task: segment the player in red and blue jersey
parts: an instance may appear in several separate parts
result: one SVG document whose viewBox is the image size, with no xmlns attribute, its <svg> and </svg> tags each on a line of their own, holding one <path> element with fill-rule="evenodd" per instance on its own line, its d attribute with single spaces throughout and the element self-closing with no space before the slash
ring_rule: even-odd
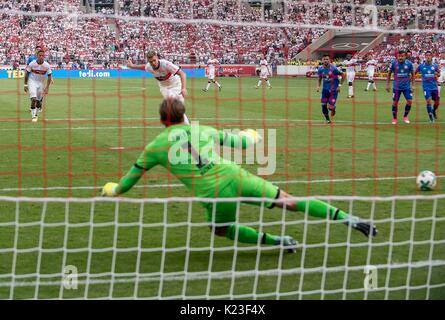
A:
<svg viewBox="0 0 445 320">
<path fill-rule="evenodd" d="M 439 66 L 433 62 L 433 55 L 431 51 L 426 51 L 425 57 L 425 61 L 417 67 L 416 73 L 420 73 L 422 77 L 422 85 L 425 97 L 427 104 L 426 106 L 430 122 L 433 123 L 437 117 L 437 113 L 436 112 L 439 106 L 439 100 L 440 98 L 438 88 L 438 79 L 440 71 L 439 70 Z M 432 101 L 434 101 L 434 110 L 432 105 Z"/>
<path fill-rule="evenodd" d="M 335 66 L 330 63 L 330 58 L 328 54 L 324 54 L 322 58 L 322 65 L 318 69 L 318 83 L 317 92 L 321 91 L 320 90 L 321 83 L 323 80 L 322 95 L 321 94 L 322 111 L 328 125 L 331 123 L 331 117 L 334 117 L 336 110 L 336 102 L 339 91 L 340 93 L 340 88 L 346 77 L 344 73 Z M 339 76 L 341 76 L 341 81 L 340 83 Z M 329 109 L 331 114 L 329 116 Z"/>
<path fill-rule="evenodd" d="M 386 90 L 390 93 L 390 84 L 391 76 L 394 72 L 393 91 L 393 98 L 392 111 L 393 117 L 392 124 L 397 124 L 398 104 L 402 92 L 406 100 L 405 110 L 403 120 L 406 123 L 410 123 L 408 116 L 411 109 L 412 103 L 412 86 L 414 83 L 414 69 L 413 65 L 410 61 L 406 60 L 406 53 L 403 49 L 398 52 L 398 58 L 392 62 L 388 72 L 387 81 L 387 85 Z"/>
</svg>

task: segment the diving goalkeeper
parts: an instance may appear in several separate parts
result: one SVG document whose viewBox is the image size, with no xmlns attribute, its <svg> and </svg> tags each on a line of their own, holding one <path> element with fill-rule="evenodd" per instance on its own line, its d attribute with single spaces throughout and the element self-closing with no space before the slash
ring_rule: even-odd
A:
<svg viewBox="0 0 445 320">
<path fill-rule="evenodd" d="M 309 215 L 324 219 L 341 220 L 348 226 L 361 232 L 366 236 L 375 236 L 377 231 L 374 226 L 324 202 L 317 200 L 294 201 L 291 196 L 270 182 L 248 172 L 235 163 L 222 159 L 214 150 L 215 142 L 225 146 L 246 148 L 259 142 L 261 138 L 256 131 L 250 129 L 241 132 L 237 135 L 215 129 L 208 126 L 194 126 L 184 123 L 185 108 L 183 102 L 176 100 L 165 100 L 159 105 L 160 120 L 166 127 L 153 141 L 149 143 L 131 168 L 118 184 L 109 182 L 102 189 L 102 196 L 118 196 L 128 191 L 135 185 L 145 172 L 157 165 L 161 165 L 177 177 L 196 197 L 209 198 L 228 198 L 243 197 L 266 198 L 271 199 L 263 204 L 268 208 L 278 207 L 293 211 L 308 212 Z M 224 237 L 244 243 L 272 245 L 286 247 L 287 251 L 295 252 L 297 242 L 290 236 L 283 236 L 261 233 L 250 227 L 242 225 L 236 223 L 237 201 L 231 202 L 200 202 L 206 210 L 206 217 L 209 225 L 216 235 Z M 198 138 L 196 144 L 192 137 L 192 130 L 199 130 Z M 179 161 L 174 156 L 182 151 L 184 156 Z M 261 201 L 248 203 L 260 205 Z M 280 198 L 281 202 L 273 201 Z"/>
</svg>

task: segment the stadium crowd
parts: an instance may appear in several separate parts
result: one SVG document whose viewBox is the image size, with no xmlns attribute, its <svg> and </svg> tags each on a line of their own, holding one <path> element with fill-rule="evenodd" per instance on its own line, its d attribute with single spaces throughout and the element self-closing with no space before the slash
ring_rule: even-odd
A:
<svg viewBox="0 0 445 320">
<path fill-rule="evenodd" d="M 92 64 L 101 64 L 107 67 L 116 67 L 128 58 L 138 61 L 144 60 L 144 52 L 148 49 L 156 49 L 178 63 L 195 62 L 190 56 L 196 57 L 196 63 L 205 63 L 209 57 L 210 52 L 214 52 L 220 61 L 226 64 L 258 62 L 259 53 L 263 53 L 276 63 L 301 63 L 294 60 L 297 54 L 325 33 L 327 29 L 315 28 L 280 28 L 253 25 L 259 21 L 274 23 L 288 22 L 314 25 L 361 26 L 374 23 L 375 16 L 379 27 L 406 29 L 411 27 L 426 28 L 445 28 L 445 11 L 437 12 L 435 8 L 445 7 L 445 0 L 399 0 L 396 7 L 378 7 L 376 12 L 366 6 L 366 0 L 312 1 L 289 0 L 272 7 L 252 6 L 237 0 L 143 0 L 117 0 L 116 13 L 129 19 L 114 19 L 115 8 L 103 8 L 98 11 L 101 15 L 86 18 L 81 15 L 84 10 L 79 0 L 0 0 L 0 10 L 5 9 L 24 11 L 28 14 L 20 15 L 1 12 L 0 20 L 0 64 L 23 63 L 37 44 L 45 45 L 48 60 L 62 68 L 79 68 Z M 445 39 L 443 35 L 410 35 L 384 41 L 376 51 L 376 59 L 383 62 L 393 57 L 396 46 L 410 47 L 414 55 L 426 47 L 439 51 L 444 49 Z M 131 19 L 136 16 L 183 19 L 213 19 L 219 21 L 235 21 L 248 22 L 242 26 L 212 23 L 204 24 L 169 23 L 164 20 L 156 23 Z M 32 15 L 33 12 L 64 12 L 66 15 Z"/>
</svg>

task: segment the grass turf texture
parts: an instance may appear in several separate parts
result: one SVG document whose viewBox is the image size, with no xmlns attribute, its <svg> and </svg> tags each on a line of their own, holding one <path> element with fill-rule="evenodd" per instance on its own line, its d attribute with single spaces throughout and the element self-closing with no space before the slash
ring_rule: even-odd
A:
<svg viewBox="0 0 445 320">
<path fill-rule="evenodd" d="M 277 224 L 263 228 L 267 232 L 290 235 L 308 246 L 289 256 L 277 249 L 258 252 L 257 248 L 240 244 L 235 252 L 233 242 L 222 238 L 215 239 L 215 252 L 210 251 L 210 234 L 206 225 L 194 226 L 189 235 L 186 226 L 147 226 L 152 223 L 163 223 L 165 207 L 161 204 L 146 204 L 141 208 L 140 204 L 121 203 L 118 208 L 112 203 L 95 203 L 93 218 L 95 223 L 105 223 L 90 230 L 91 204 L 64 204 L 20 203 L 19 223 L 32 223 L 15 228 L 16 202 L 0 202 L 0 285 L 10 281 L 13 265 L 16 275 L 60 273 L 63 265 L 75 265 L 80 273 L 103 274 L 99 279 L 110 279 L 110 272 L 121 273 L 182 272 L 188 258 L 187 272 L 208 271 L 211 258 L 213 271 L 243 271 L 306 268 L 356 266 L 405 263 L 429 260 L 445 260 L 445 243 L 431 245 L 433 201 L 397 201 L 392 212 L 391 202 L 375 203 L 374 219 L 396 218 L 396 223 L 378 222 L 379 236 L 374 239 L 368 262 L 368 247 L 363 236 L 337 224 L 329 224 L 329 233 L 325 222 L 306 224 L 302 213 L 286 213 L 286 225 Z M 206 83 L 205 79 L 188 79 L 187 115 L 192 119 L 221 128 L 253 128 L 275 129 L 277 138 L 276 172 L 267 178 L 295 196 L 332 195 L 390 196 L 420 194 L 415 185 L 415 176 L 422 170 L 430 170 L 439 175 L 445 172 L 445 121 L 429 125 L 421 90 L 416 90 L 410 124 L 391 125 L 391 96 L 383 90 L 383 82 L 378 83 L 378 92 L 364 92 L 366 81 L 355 81 L 355 99 L 347 99 L 346 85 L 340 94 L 333 126 L 323 124 L 315 79 L 271 79 L 273 90 L 254 89 L 257 78 L 222 78 L 223 91 L 201 92 Z M 73 80 L 56 79 L 44 104 L 45 109 L 37 123 L 31 123 L 28 97 L 22 94 L 22 81 L 1 80 L 0 110 L 1 132 L 0 195 L 40 197 L 93 197 L 105 182 L 118 180 L 134 162 L 144 146 L 161 131 L 157 110 L 161 99 L 157 85 L 152 79 L 87 79 Z M 14 288 L 12 298 L 71 298 L 134 297 L 146 298 L 205 297 L 230 297 L 252 298 L 254 292 L 259 298 L 274 299 L 278 291 L 283 299 L 363 299 L 364 292 L 346 292 L 342 289 L 362 289 L 364 276 L 362 267 L 355 271 L 306 272 L 301 280 L 301 274 L 248 276 L 192 280 L 144 281 L 135 286 L 135 282 L 95 284 L 79 286 L 77 290 L 60 290 L 60 286 L 26 286 Z M 397 289 L 389 291 L 388 298 L 426 298 L 429 267 L 378 269 L 378 290 L 368 291 L 367 298 L 385 299 L 385 284 Z M 125 197 L 148 198 L 192 195 L 184 188 L 169 185 L 179 183 L 162 168 L 154 168 Z M 188 205 L 184 203 L 168 203 L 168 223 L 188 222 Z M 445 240 L 445 200 L 437 201 L 436 218 L 434 240 Z M 260 207 L 242 205 L 240 209 L 240 221 L 258 227 Z M 372 207 L 370 202 L 354 201 L 352 208 L 355 214 L 366 219 L 371 217 Z M 445 269 L 441 266 L 431 268 L 431 285 L 443 284 Z M 204 223 L 204 210 L 197 204 L 193 204 L 191 222 Z M 281 210 L 264 211 L 263 222 L 279 222 L 282 216 Z M 429 298 L 445 299 L 445 287 L 430 289 Z M 12 295 L 9 286 L 0 286 L 0 298 L 8 298 Z M 351 203 L 338 201 L 332 203 L 348 211 Z M 14 256 L 14 241 L 19 249 L 29 249 Z M 421 194 L 438 194 L 443 186 L 439 183 L 436 191 Z M 36 281 L 34 275 L 16 281 Z M 404 107 L 402 99 L 398 116 L 401 120 Z M 244 165 L 255 174 L 257 165 Z M 65 245 L 76 252 L 62 253 Z M 163 259 L 163 240 L 168 250 Z M 38 257 L 40 244 L 46 250 Z M 416 219 L 426 219 L 412 223 L 413 211 Z M 318 292 L 322 287 L 328 292 L 323 295 Z M 63 226 L 64 221 L 70 222 L 69 229 Z M 58 277 L 50 278 L 46 281 L 60 281 Z M 41 229 L 39 221 L 49 224 Z M 405 285 L 416 287 L 407 292 Z M 89 253 L 89 245 L 98 252 Z M 299 295 L 299 287 L 307 294 Z M 186 251 L 187 242 L 193 248 Z M 116 229 L 113 221 L 121 223 Z"/>
</svg>

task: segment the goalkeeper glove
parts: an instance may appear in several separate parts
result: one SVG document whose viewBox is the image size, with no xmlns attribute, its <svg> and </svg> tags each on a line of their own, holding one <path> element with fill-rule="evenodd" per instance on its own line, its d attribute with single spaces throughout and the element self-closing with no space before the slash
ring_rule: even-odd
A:
<svg viewBox="0 0 445 320">
<path fill-rule="evenodd" d="M 118 185 L 117 183 L 109 182 L 107 183 L 106 183 L 102 189 L 101 194 L 101 196 L 105 196 L 112 197 L 117 196 L 116 189 Z"/>
<path fill-rule="evenodd" d="M 241 131 L 239 135 L 242 137 L 242 136 L 246 136 L 250 141 L 251 143 L 256 144 L 262 141 L 262 136 L 255 130 L 251 129 L 247 129 L 242 131 Z"/>
</svg>

